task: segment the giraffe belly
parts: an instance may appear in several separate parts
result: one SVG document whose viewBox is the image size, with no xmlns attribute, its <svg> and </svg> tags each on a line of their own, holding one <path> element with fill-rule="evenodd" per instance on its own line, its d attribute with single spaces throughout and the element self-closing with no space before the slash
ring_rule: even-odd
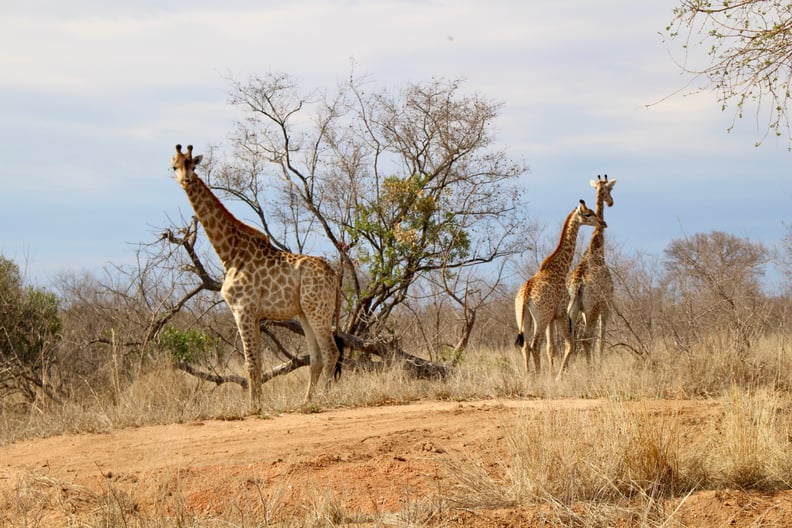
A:
<svg viewBox="0 0 792 528">
<path fill-rule="evenodd" d="M 260 278 L 241 273 L 228 273 L 220 293 L 233 312 L 242 310 L 248 313 L 255 313 L 259 319 L 280 320 L 287 320 L 301 314 L 298 295 L 298 288 L 284 280 L 278 281 L 265 281 Z"/>
</svg>

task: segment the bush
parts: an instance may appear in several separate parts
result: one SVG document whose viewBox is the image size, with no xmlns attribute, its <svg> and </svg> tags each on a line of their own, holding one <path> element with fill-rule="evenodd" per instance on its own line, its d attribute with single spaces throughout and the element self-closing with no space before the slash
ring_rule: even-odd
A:
<svg viewBox="0 0 792 528">
<path fill-rule="evenodd" d="M 41 391 L 50 396 L 55 397 L 47 377 L 54 357 L 54 346 L 60 338 L 61 322 L 58 315 L 59 303 L 58 299 L 54 294 L 25 285 L 17 265 L 10 260 L 0 257 L 0 373 L 0 399 L 11 394 L 22 394 L 28 401 L 33 401 Z"/>
</svg>

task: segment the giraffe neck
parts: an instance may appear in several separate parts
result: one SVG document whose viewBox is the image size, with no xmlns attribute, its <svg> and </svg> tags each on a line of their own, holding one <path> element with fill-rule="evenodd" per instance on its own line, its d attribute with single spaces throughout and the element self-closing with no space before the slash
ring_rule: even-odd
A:
<svg viewBox="0 0 792 528">
<path fill-rule="evenodd" d="M 604 236 L 604 228 L 598 226 L 594 228 L 589 245 L 583 257 L 584 260 L 594 263 L 604 263 L 604 251 L 605 247 Z M 604 211 L 605 207 L 604 200 L 604 193 L 602 189 L 602 184 L 597 188 L 596 203 L 596 213 L 604 222 Z"/>
<path fill-rule="evenodd" d="M 210 242 L 226 270 L 236 265 L 237 257 L 241 245 L 245 244 L 253 238 L 258 238 L 256 245 L 259 250 L 270 251 L 277 251 L 271 245 L 266 235 L 243 223 L 233 216 L 201 179 L 196 176 L 182 185 L 195 212 Z"/>
<path fill-rule="evenodd" d="M 600 227 L 595 227 L 588 247 L 582 259 L 592 263 L 604 263 L 604 251 L 605 247 L 604 238 L 604 229 Z"/>
<path fill-rule="evenodd" d="M 574 253 L 580 223 L 574 219 L 576 211 L 572 211 L 565 220 L 562 230 L 558 246 L 541 264 L 540 269 L 546 271 L 562 276 L 566 275 L 570 269 Z"/>
</svg>

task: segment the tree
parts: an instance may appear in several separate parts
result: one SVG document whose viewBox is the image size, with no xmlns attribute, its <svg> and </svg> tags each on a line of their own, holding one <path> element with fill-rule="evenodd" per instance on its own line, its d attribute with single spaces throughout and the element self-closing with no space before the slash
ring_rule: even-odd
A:
<svg viewBox="0 0 792 528">
<path fill-rule="evenodd" d="M 343 329 L 348 337 L 383 343 L 382 336 L 393 336 L 392 315 L 422 280 L 451 285 L 457 300 L 461 298 L 467 322 L 472 321 L 474 302 L 458 286 L 478 284 L 469 273 L 484 263 L 497 271 L 501 260 L 523 250 L 530 240 L 525 236 L 526 216 L 516 179 L 527 170 L 494 146 L 493 126 L 500 106 L 479 95 L 462 94 L 462 82 L 437 79 L 392 92 L 351 78 L 332 92 L 302 92 L 293 78 L 282 74 L 270 74 L 232 82 L 230 102 L 243 110 L 245 118 L 236 123 L 227 150 L 211 148 L 203 177 L 215 192 L 242 209 L 236 215 L 253 221 L 279 248 L 302 253 L 325 254 L 343 274 L 345 301 Z M 164 239 L 183 247 L 189 255 L 196 288 L 215 289 L 221 281 L 195 248 L 201 242 L 189 225 L 167 229 Z M 470 324 L 461 327 L 459 341 L 464 344 Z M 494 272 L 496 285 L 501 275 Z"/>
<path fill-rule="evenodd" d="M 25 285 L 17 265 L 12 261 L 0 256 L 0 397 L 6 397 L 12 394 L 21 394 L 28 402 L 34 402 L 40 393 L 56 400 L 56 395 L 51 386 L 49 378 L 54 356 L 54 345 L 58 342 L 61 323 L 58 314 L 58 300 L 56 296 L 44 290 Z"/>
<path fill-rule="evenodd" d="M 761 328 L 762 311 L 760 305 L 763 299 L 760 282 L 763 272 L 763 266 L 770 261 L 770 253 L 762 244 L 719 231 L 715 231 L 705 234 L 701 233 L 672 241 L 665 250 L 666 260 L 665 264 L 666 282 L 674 298 L 685 315 L 690 332 L 680 335 L 680 343 L 689 342 L 687 335 L 698 337 L 716 334 L 725 330 L 733 337 L 733 346 L 738 353 L 744 353 L 750 345 L 755 332 Z"/>
<path fill-rule="evenodd" d="M 520 250 L 522 239 L 518 234 L 525 220 L 515 179 L 526 170 L 523 164 L 509 160 L 503 151 L 493 150 L 492 126 L 500 106 L 477 95 L 462 95 L 460 81 L 435 80 L 422 84 L 413 84 L 394 94 L 381 88 L 366 92 L 364 84 L 351 79 L 328 97 L 301 93 L 291 77 L 273 74 L 233 83 L 231 102 L 244 108 L 248 119 L 238 123 L 231 140 L 233 160 L 214 167 L 209 185 L 250 207 L 263 230 L 285 248 L 303 252 L 309 249 L 334 252 L 344 274 L 347 298 L 347 331 L 370 336 L 382 331 L 395 306 L 404 300 L 412 284 L 428 273 L 440 270 L 450 272 L 503 258 Z"/>
<path fill-rule="evenodd" d="M 771 132 L 778 136 L 785 134 L 792 143 L 787 105 L 790 99 L 792 78 L 792 4 L 785 0 L 681 0 L 666 31 L 670 39 L 682 39 L 684 56 L 680 63 L 682 69 L 706 80 L 707 86 L 716 92 L 723 109 L 732 103 L 736 105 L 735 118 L 742 118 L 747 103 L 755 104 L 757 122 L 768 121 L 765 136 Z M 702 65 L 695 64 L 699 56 L 697 48 L 704 50 L 708 58 Z"/>
</svg>

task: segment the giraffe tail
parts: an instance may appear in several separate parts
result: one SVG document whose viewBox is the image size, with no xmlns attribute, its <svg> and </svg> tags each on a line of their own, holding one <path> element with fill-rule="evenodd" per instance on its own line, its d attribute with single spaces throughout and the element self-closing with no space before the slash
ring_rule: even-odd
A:
<svg viewBox="0 0 792 528">
<path fill-rule="evenodd" d="M 338 359 L 335 366 L 334 375 L 334 380 L 336 381 L 341 377 L 342 368 L 344 357 L 344 352 L 345 344 L 343 338 L 336 333 L 334 333 L 333 336 L 336 346 L 339 352 Z"/>
<path fill-rule="evenodd" d="M 341 375 L 344 357 L 344 352 L 345 344 L 343 338 L 339 335 L 340 329 L 340 320 L 342 305 L 342 300 L 341 285 L 342 277 L 339 273 L 338 280 L 338 286 L 336 292 L 335 328 L 333 335 L 334 341 L 339 353 L 338 359 L 335 366 L 334 373 L 334 380 L 337 381 Z"/>
<path fill-rule="evenodd" d="M 527 295 L 530 288 L 530 280 L 523 284 L 515 298 L 515 308 L 516 320 L 518 328 L 518 334 L 514 344 L 518 348 L 522 348 L 525 340 L 524 335 L 524 319 L 528 295 Z"/>
</svg>

